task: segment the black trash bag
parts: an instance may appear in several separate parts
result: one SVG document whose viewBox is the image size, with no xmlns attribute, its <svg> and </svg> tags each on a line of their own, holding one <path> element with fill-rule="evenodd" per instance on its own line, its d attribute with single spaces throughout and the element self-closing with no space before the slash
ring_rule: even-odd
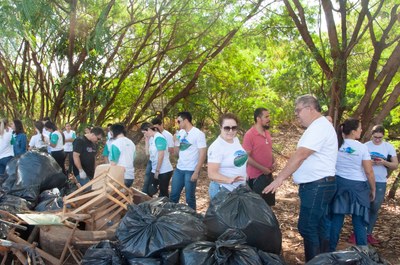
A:
<svg viewBox="0 0 400 265">
<path fill-rule="evenodd" d="M 261 250 L 269 253 L 280 254 L 281 252 L 282 236 L 278 222 L 272 210 L 260 196 L 252 191 L 249 187 L 243 185 L 230 192 L 223 188 L 212 200 L 204 218 L 204 222 L 207 228 L 207 236 L 210 241 L 214 241 L 228 229 L 232 228 L 241 230 L 247 236 L 247 244 Z"/>
<path fill-rule="evenodd" d="M 162 214 L 178 211 L 176 212 L 182 212 L 187 213 L 203 220 L 204 216 L 198 213 L 186 204 L 176 203 L 171 202 L 168 197 L 158 197 L 160 198 L 155 198 L 148 201 L 143 202 L 142 204 L 148 204 L 151 206 L 149 207 L 157 208 L 157 212 L 158 211 Z"/>
<path fill-rule="evenodd" d="M 321 265 L 330 264 L 351 265 L 370 265 L 389 264 L 388 262 L 380 258 L 375 249 L 371 248 L 367 250 L 361 250 L 358 246 L 354 246 L 346 250 L 320 254 L 313 258 L 313 259 L 306 263 L 308 265 Z"/>
<path fill-rule="evenodd" d="M 251 265 L 262 265 L 262 262 L 260 258 L 257 253 L 257 250 L 251 246 L 245 245 L 246 241 L 246 235 L 241 231 L 237 229 L 228 229 L 225 233 L 220 236 L 216 242 L 216 248 L 215 257 L 217 264 L 236 265 L 240 265 L 244 264 Z"/>
<path fill-rule="evenodd" d="M 67 178 L 62 172 L 61 168 L 54 159 L 49 154 L 33 151 L 29 151 L 17 158 L 13 158 L 7 165 L 6 170 L 6 178 L 2 186 L 7 193 L 13 195 L 23 198 L 31 202 L 36 202 L 38 196 L 42 191 L 55 188 L 62 188 L 66 182 Z"/>
<path fill-rule="evenodd" d="M 45 190 L 47 191 L 44 191 L 40 194 L 38 199 L 38 203 L 35 208 L 35 211 L 43 212 L 46 211 L 58 211 L 62 209 L 63 207 L 63 198 L 55 194 L 50 190 Z"/>
<path fill-rule="evenodd" d="M 183 249 L 181 255 L 181 264 L 184 265 L 196 265 L 200 264 L 205 265 L 212 265 L 216 264 L 215 256 L 215 243 L 207 241 L 198 241 L 200 242 L 195 242 L 191 244 L 190 244 Z"/>
<path fill-rule="evenodd" d="M 145 257 L 160 258 L 160 253 L 181 248 L 193 242 L 205 239 L 205 227 L 200 218 L 188 213 L 168 208 L 163 208 L 165 199 L 156 199 L 149 202 L 145 202 L 138 205 L 129 205 L 127 212 L 121 221 L 115 235 L 121 243 L 120 247 L 123 254 L 128 260 L 135 257 Z"/>
<path fill-rule="evenodd" d="M 257 252 L 262 262 L 262 264 L 267 265 L 286 265 L 286 263 L 282 257 L 276 254 L 264 252 L 265 251 L 258 250 L 258 252 Z"/>
<path fill-rule="evenodd" d="M 34 208 L 34 204 L 33 204 L 22 198 L 16 196 L 5 194 L 3 194 L 0 198 L 0 210 L 3 210 L 15 215 L 19 213 L 24 213 L 28 212 Z"/>
<path fill-rule="evenodd" d="M 84 265 L 122 265 L 126 264 L 119 250 L 118 245 L 108 240 L 104 240 L 92 246 L 86 251 L 81 264 Z"/>
<path fill-rule="evenodd" d="M 180 256 L 180 250 L 176 249 L 176 250 L 166 252 L 162 252 L 160 256 L 161 256 L 161 264 L 164 265 L 177 265 L 179 264 Z"/>
<path fill-rule="evenodd" d="M 156 258 L 129 258 L 131 259 L 127 259 L 128 264 L 131 265 L 162 265 L 161 260 Z"/>
</svg>

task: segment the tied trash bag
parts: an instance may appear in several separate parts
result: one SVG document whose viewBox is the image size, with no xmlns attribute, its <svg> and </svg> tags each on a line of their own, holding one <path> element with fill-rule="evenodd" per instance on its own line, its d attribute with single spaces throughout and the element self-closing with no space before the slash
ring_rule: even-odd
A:
<svg viewBox="0 0 400 265">
<path fill-rule="evenodd" d="M 326 265 L 332 264 L 332 265 L 336 264 L 345 265 L 378 265 L 383 264 L 388 265 L 389 263 L 383 259 L 379 257 L 375 249 L 370 247 L 368 250 L 361 250 L 358 246 L 354 246 L 346 250 L 320 254 L 313 258 L 313 259 L 306 263 L 306 265 Z"/>
<path fill-rule="evenodd" d="M 119 250 L 117 245 L 112 242 L 108 240 L 104 240 L 95 245 L 92 246 L 86 251 L 81 264 L 84 265 L 121 265 L 126 264 Z"/>
<path fill-rule="evenodd" d="M 204 222 L 207 228 L 207 235 L 210 241 L 214 241 L 225 232 L 228 228 L 238 229 L 245 233 L 247 240 L 247 244 L 263 251 L 280 255 L 281 250 L 282 236 L 278 222 L 272 210 L 259 195 L 255 193 L 247 186 L 241 186 L 231 192 L 223 188 L 212 200 L 204 218 Z"/>
<path fill-rule="evenodd" d="M 35 208 L 35 211 L 43 212 L 46 211 L 57 211 L 62 209 L 63 207 L 63 198 L 55 194 L 51 191 L 49 190 L 45 190 L 47 191 L 44 191 L 40 194 L 38 199 L 38 203 Z"/>
<path fill-rule="evenodd" d="M 179 210 L 178 207 L 170 207 L 171 203 L 166 203 L 167 197 L 160 199 L 156 199 L 136 205 L 129 205 L 127 212 L 121 221 L 116 232 L 116 236 L 120 242 L 121 251 L 127 259 L 145 257 L 160 258 L 160 253 L 181 248 L 195 241 L 199 241 L 205 239 L 205 227 L 200 218 L 194 214 L 188 213 L 190 210 Z"/>
<path fill-rule="evenodd" d="M 244 264 L 253 265 L 286 265 L 279 256 L 263 252 L 244 244 L 246 241 L 246 236 L 240 230 L 230 229 L 221 235 L 215 243 L 204 241 L 196 242 L 189 245 L 182 250 L 181 259 L 181 265 L 195 265 L 199 264 L 206 265 L 217 265 L 221 264 L 228 265 L 240 265 Z"/>
<path fill-rule="evenodd" d="M 55 188 L 60 188 L 65 184 L 67 177 L 62 172 L 61 168 L 54 159 L 49 154 L 33 151 L 29 151 L 18 157 L 14 158 L 7 164 L 6 171 L 6 178 L 1 187 L 9 194 L 23 198 L 31 202 L 36 202 L 38 196 L 42 191 Z"/>
</svg>

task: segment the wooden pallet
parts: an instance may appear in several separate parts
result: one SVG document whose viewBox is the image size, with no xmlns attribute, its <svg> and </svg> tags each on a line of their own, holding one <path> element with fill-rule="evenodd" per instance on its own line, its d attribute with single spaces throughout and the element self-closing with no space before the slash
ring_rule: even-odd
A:
<svg viewBox="0 0 400 265">
<path fill-rule="evenodd" d="M 95 178 L 74 192 L 63 198 L 64 204 L 61 216 L 63 221 L 76 215 L 84 214 L 88 214 L 92 217 L 85 220 L 86 226 L 85 230 L 90 230 L 94 231 L 104 229 L 108 225 L 112 224 L 120 220 L 120 219 L 127 210 L 127 205 L 133 203 L 133 192 L 125 186 L 123 180 L 124 168 L 119 166 L 103 165 L 96 167 Z"/>
</svg>

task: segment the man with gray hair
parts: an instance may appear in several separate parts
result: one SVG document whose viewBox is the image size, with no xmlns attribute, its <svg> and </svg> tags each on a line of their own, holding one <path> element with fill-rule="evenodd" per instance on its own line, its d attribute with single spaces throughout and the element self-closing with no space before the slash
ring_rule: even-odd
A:
<svg viewBox="0 0 400 265">
<path fill-rule="evenodd" d="M 293 181 L 299 185 L 300 209 L 298 224 L 298 229 L 304 240 L 304 244 L 305 258 L 306 262 L 310 260 L 315 256 L 324 252 L 328 252 L 329 244 L 330 222 L 327 215 L 328 208 L 336 191 L 335 167 L 336 163 L 338 148 L 338 144 L 336 132 L 332 125 L 321 113 L 321 108 L 316 98 L 311 95 L 302 95 L 296 101 L 295 114 L 299 120 L 302 126 L 307 128 L 298 142 L 296 151 L 291 157 L 284 168 L 279 173 L 273 182 L 263 190 L 264 193 L 275 192 L 282 184 L 284 180 L 288 178 L 293 174 Z"/>
</svg>

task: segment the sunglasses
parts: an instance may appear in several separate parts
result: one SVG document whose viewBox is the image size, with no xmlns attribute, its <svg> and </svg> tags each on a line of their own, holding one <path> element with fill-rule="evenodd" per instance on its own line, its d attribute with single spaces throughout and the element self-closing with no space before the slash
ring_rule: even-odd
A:
<svg viewBox="0 0 400 265">
<path fill-rule="evenodd" d="M 228 132 L 232 130 L 234 132 L 238 130 L 238 126 L 230 126 L 232 127 L 228 126 L 223 126 L 225 127 L 222 127 L 225 132 Z"/>
</svg>

